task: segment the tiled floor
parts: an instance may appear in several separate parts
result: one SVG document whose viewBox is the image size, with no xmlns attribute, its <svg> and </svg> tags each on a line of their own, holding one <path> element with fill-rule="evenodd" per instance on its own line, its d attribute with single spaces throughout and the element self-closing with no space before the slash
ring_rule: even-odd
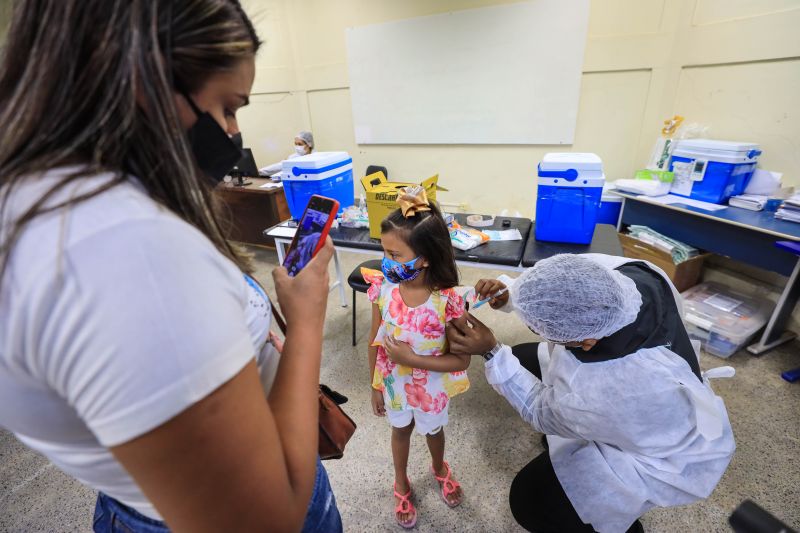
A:
<svg viewBox="0 0 800 533">
<path fill-rule="evenodd" d="M 738 371 L 734 379 L 715 381 L 714 387 L 727 403 L 737 442 L 737 453 L 717 489 L 708 500 L 681 508 L 653 510 L 641 519 L 647 532 L 728 532 L 727 516 L 746 497 L 754 500 L 795 528 L 800 528 L 800 384 L 788 384 L 779 377 L 781 371 L 800 365 L 800 344 L 794 343 L 758 359 L 742 352 L 725 361 L 704 354 L 700 364 L 705 369 L 730 363 Z M 486 385 L 479 359 L 474 361 L 469 371 L 473 389 L 453 401 L 447 435 L 447 457 L 461 481 L 467 496 L 464 505 L 455 510 L 447 509 L 435 491 L 435 484 L 428 471 L 429 457 L 423 438 L 413 437 L 409 473 L 417 495 L 420 531 L 521 531 L 514 522 L 507 505 L 507 490 L 516 472 L 541 451 L 539 435 L 524 424 L 499 396 Z M 347 531 L 366 532 L 398 530 L 392 519 L 392 473 L 388 423 L 373 416 L 369 407 L 369 384 L 366 353 L 366 338 L 370 317 L 366 296 L 358 295 L 359 344 L 351 347 L 351 308 L 341 308 L 337 294 L 332 292 L 328 308 L 322 380 L 351 398 L 345 408 L 359 426 L 343 460 L 326 463 Z M 12 436 L 0 430 L 0 531 L 90 531 L 94 494 L 18 443 Z M 527 329 L 515 320 L 480 309 L 477 315 L 491 325 L 500 339 L 509 344 L 532 340 Z M 257 276 L 270 287 L 269 271 L 276 260 L 273 253 L 260 252 Z M 461 272 L 465 284 L 498 273 L 465 267 Z M 342 253 L 344 274 L 369 256 Z"/>
</svg>

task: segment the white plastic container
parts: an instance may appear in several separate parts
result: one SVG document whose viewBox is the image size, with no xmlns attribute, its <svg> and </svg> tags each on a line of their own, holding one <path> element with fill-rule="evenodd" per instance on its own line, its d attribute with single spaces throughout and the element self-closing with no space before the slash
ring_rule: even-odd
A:
<svg viewBox="0 0 800 533">
<path fill-rule="evenodd" d="M 683 293 L 686 327 L 690 337 L 701 342 L 706 352 L 726 359 L 743 347 L 767 322 L 771 306 L 769 301 L 740 293 L 724 285 L 712 282 L 707 282 L 696 286 Z"/>
</svg>

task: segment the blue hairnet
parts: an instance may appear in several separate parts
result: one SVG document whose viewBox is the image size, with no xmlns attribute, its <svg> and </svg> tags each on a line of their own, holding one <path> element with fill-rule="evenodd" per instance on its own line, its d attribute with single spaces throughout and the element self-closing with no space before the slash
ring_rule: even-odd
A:
<svg viewBox="0 0 800 533">
<path fill-rule="evenodd" d="M 534 267 L 527 270 L 516 280 L 512 288 L 512 302 L 523 322 L 535 332 L 549 341 L 561 343 L 582 341 L 588 339 L 603 339 L 635 321 L 642 303 L 641 296 L 632 280 L 614 270 L 579 255 L 561 254 L 539 262 Z"/>
</svg>

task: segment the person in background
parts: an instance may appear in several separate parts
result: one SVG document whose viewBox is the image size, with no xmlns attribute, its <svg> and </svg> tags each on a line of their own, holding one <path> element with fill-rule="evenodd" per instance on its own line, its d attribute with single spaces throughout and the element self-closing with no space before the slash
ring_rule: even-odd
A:
<svg viewBox="0 0 800 533">
<path fill-rule="evenodd" d="M 294 137 L 294 152 L 288 155 L 286 159 L 291 159 L 312 153 L 314 149 L 314 140 L 311 131 L 301 131 Z M 260 169 L 259 174 L 263 176 L 271 176 L 275 179 L 279 180 L 282 166 L 282 161 L 280 161 Z"/>
<path fill-rule="evenodd" d="M 212 190 L 242 155 L 231 136 L 237 134 L 236 111 L 248 104 L 260 41 L 238 0 L 17 0 L 0 61 L 0 425 L 70 475 L 99 492 L 93 523 L 95 532 L 342 531 L 341 519 L 324 469 L 318 459 L 318 388 L 331 242 L 293 279 L 280 267 L 273 274 L 278 301 L 288 326 L 280 361 L 267 341 L 271 311 L 264 291 L 248 276 L 249 262 L 228 242 L 212 205 Z"/>
</svg>

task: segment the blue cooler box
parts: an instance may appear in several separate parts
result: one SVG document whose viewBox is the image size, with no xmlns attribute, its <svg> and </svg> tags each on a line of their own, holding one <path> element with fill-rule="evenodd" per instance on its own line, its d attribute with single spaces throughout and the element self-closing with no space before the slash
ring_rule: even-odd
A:
<svg viewBox="0 0 800 533">
<path fill-rule="evenodd" d="M 591 243 L 598 215 L 605 179 L 602 168 L 602 161 L 597 155 L 589 153 L 550 153 L 545 155 L 538 167 L 538 180 L 535 229 L 535 239 L 542 241 L 583 244 Z"/>
<path fill-rule="evenodd" d="M 674 172 L 674 180 L 669 193 L 715 204 L 724 204 L 731 196 L 742 195 L 756 167 L 758 157 L 761 153 L 758 144 L 710 140 L 706 139 L 690 139 L 677 141 L 671 155 L 669 170 Z"/>
<path fill-rule="evenodd" d="M 617 227 L 621 211 L 622 201 L 622 197 L 614 193 L 610 186 L 614 186 L 610 183 L 605 183 L 601 198 L 601 202 L 597 217 L 597 224 L 609 224 Z"/>
<path fill-rule="evenodd" d="M 303 156 L 282 161 L 282 181 L 287 202 L 292 218 L 296 220 L 300 219 L 311 196 L 315 194 L 335 199 L 340 203 L 340 213 L 345 208 L 354 204 L 354 192 L 352 159 L 347 152 L 316 152 Z"/>
</svg>

